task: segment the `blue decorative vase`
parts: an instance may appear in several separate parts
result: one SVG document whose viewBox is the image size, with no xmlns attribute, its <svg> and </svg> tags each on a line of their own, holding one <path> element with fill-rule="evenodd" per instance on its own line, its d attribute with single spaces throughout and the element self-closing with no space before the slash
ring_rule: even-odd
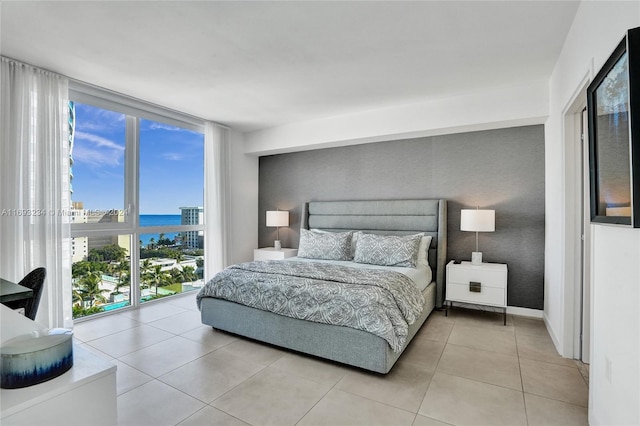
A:
<svg viewBox="0 0 640 426">
<path fill-rule="evenodd" d="M 0 370 L 0 388 L 10 389 L 21 388 L 44 382 L 59 376 L 70 369 L 73 364 L 73 357 L 72 334 L 39 335 L 34 333 L 19 336 L 4 342 L 0 348 L 1 359 Z"/>
</svg>

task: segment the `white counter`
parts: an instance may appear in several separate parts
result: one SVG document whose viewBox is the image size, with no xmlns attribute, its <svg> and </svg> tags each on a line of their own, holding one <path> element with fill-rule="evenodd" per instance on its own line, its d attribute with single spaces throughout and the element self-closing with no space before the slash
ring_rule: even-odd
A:
<svg viewBox="0 0 640 426">
<path fill-rule="evenodd" d="M 117 425 L 116 380 L 116 366 L 82 347 L 74 344 L 74 365 L 70 370 L 58 377 L 43 383 L 19 389 L 0 389 L 0 422 L 3 426 L 20 425 Z M 39 324 L 0 304 L 0 344 L 14 337 L 42 329 Z"/>
</svg>

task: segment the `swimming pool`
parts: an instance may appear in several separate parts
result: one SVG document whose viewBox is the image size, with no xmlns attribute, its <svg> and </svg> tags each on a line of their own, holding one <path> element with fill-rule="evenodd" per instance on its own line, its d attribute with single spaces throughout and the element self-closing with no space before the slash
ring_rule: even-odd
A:
<svg viewBox="0 0 640 426">
<path fill-rule="evenodd" d="M 129 301 L 121 301 L 123 302 L 119 302 L 106 304 L 102 306 L 104 310 L 105 311 L 109 311 L 124 307 L 130 305 Z"/>
</svg>

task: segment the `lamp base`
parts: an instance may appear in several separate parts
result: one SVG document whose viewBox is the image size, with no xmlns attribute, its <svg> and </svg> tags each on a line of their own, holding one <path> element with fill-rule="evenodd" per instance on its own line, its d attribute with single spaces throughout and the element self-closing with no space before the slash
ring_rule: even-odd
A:
<svg viewBox="0 0 640 426">
<path fill-rule="evenodd" d="M 472 256 L 471 261 L 472 264 L 477 265 L 482 264 L 482 252 L 472 252 Z"/>
<path fill-rule="evenodd" d="M 281 241 L 279 240 L 275 240 L 274 242 L 274 246 L 275 250 L 281 250 L 282 246 L 281 248 Z"/>
</svg>

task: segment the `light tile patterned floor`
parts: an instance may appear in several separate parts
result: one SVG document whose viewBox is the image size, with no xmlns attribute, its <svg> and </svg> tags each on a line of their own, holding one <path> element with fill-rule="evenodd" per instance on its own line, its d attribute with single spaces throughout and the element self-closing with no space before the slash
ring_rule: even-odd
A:
<svg viewBox="0 0 640 426">
<path fill-rule="evenodd" d="M 558 356 L 541 320 L 508 315 L 505 327 L 500 314 L 457 308 L 446 317 L 443 312 L 434 311 L 389 375 L 380 375 L 302 355 L 213 330 L 201 324 L 193 293 L 149 304 L 140 309 L 78 323 L 75 328 L 75 337 L 83 345 L 118 365 L 118 421 L 120 425 L 391 425 L 395 426 L 478 425 L 587 425 L 588 367 Z"/>
</svg>

